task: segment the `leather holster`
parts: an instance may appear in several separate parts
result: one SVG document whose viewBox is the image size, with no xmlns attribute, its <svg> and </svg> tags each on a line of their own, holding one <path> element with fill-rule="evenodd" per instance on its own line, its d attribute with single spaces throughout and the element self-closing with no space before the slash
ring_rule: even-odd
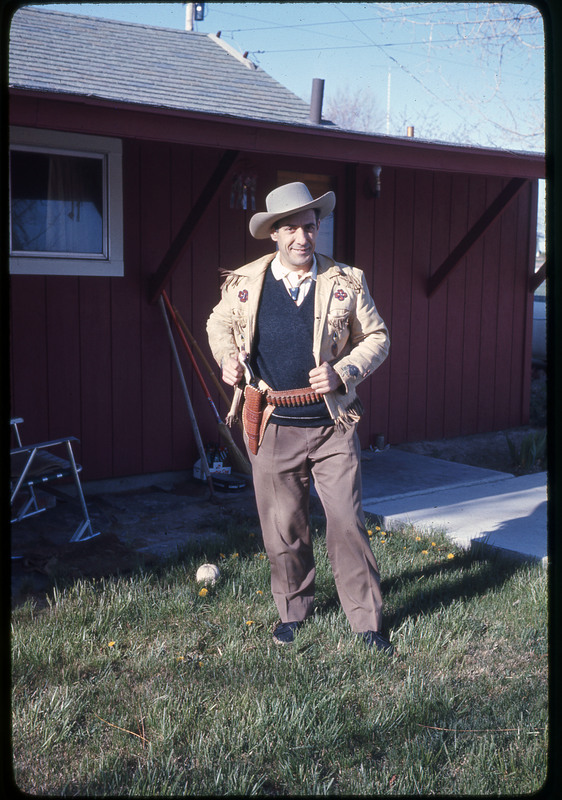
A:
<svg viewBox="0 0 562 800">
<path fill-rule="evenodd" d="M 242 410 L 242 419 L 244 430 L 248 438 L 248 445 L 250 452 L 256 455 L 261 444 L 265 430 L 270 417 L 274 410 L 274 406 L 268 405 L 266 400 L 267 388 L 262 390 L 251 385 L 247 385 L 244 390 L 244 402 Z"/>
</svg>

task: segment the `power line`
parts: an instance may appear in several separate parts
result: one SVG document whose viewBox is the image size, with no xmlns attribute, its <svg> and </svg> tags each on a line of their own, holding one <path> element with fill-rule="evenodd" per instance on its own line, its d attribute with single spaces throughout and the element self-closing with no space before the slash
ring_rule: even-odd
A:
<svg viewBox="0 0 562 800">
<path fill-rule="evenodd" d="M 312 27 L 316 28 L 337 25 L 341 26 L 341 21 L 317 21 L 309 23 L 288 24 L 282 25 L 277 23 L 260 27 L 253 27 L 230 29 L 223 29 L 221 32 L 230 34 L 267 31 L 270 30 L 291 30 Z M 472 26 L 482 24 L 488 24 L 496 22 L 501 22 L 522 21 L 522 17 L 502 17 L 500 18 L 467 20 L 458 22 L 452 21 L 429 21 L 421 24 L 426 24 L 434 26 L 439 25 L 451 26 L 456 28 L 467 25 Z M 347 22 L 354 24 L 359 23 L 363 24 L 367 22 L 392 22 L 397 23 L 397 19 L 385 19 L 382 17 L 371 17 L 354 20 L 346 17 Z M 513 32 L 508 32 L 504 34 L 498 34 L 487 38 L 499 38 L 503 36 L 513 37 Z M 528 36 L 541 35 L 541 32 L 535 32 L 529 31 L 524 35 Z M 537 11 L 537 16 L 531 16 L 525 19 L 531 21 L 541 18 Z M 253 17 L 246 17 L 249 19 L 256 19 Z M 319 35 L 323 35 L 320 31 Z"/>
<path fill-rule="evenodd" d="M 423 83 L 420 78 L 411 72 L 389 53 L 385 53 L 385 55 L 410 77 L 418 83 L 425 91 L 436 99 L 440 103 L 445 104 L 445 101 Z M 378 47 L 384 51 L 377 43 L 373 42 L 369 35 L 368 35 L 363 31 L 361 31 L 366 38 L 376 47 Z M 450 111 L 451 111 L 464 120 L 464 118 L 460 112 L 448 105 Z M 348 18 L 340 7 L 340 11 L 347 20 Z M 353 23 L 357 28 L 357 25 L 354 21 Z"/>
<path fill-rule="evenodd" d="M 498 34 L 497 36 L 491 36 L 471 37 L 467 39 L 461 37 L 457 37 L 449 39 L 441 39 L 437 40 L 433 39 L 397 42 L 381 43 L 370 42 L 369 44 L 354 44 L 333 46 L 311 47 L 307 47 L 307 51 L 318 52 L 339 49 L 350 49 L 374 47 L 382 48 L 393 47 L 399 47 L 403 48 L 429 44 L 436 46 L 443 44 L 455 43 L 460 44 L 469 42 L 503 38 Z M 258 54 L 302 52 L 302 48 L 298 48 L 288 49 L 283 48 L 274 50 L 272 49 L 249 51 Z M 537 33 L 532 35 L 541 35 Z"/>
<path fill-rule="evenodd" d="M 302 53 L 302 48 L 295 49 L 279 50 L 274 51 L 266 50 L 251 50 L 247 51 L 250 56 L 254 56 L 259 65 L 259 55 L 266 55 L 284 53 Z M 463 67 L 472 68 L 473 64 L 471 62 L 463 61 L 453 58 L 449 58 L 442 55 L 438 56 L 432 56 L 441 63 L 445 63 L 451 65 L 455 65 Z M 346 46 L 342 46 L 338 48 L 307 48 L 307 52 L 325 51 L 331 51 L 341 49 L 357 49 L 370 48 L 376 46 L 369 44 L 361 44 L 363 45 Z M 519 72 L 502 69 L 502 75 L 520 76 Z M 373 68 L 388 69 L 385 65 L 381 64 L 380 66 L 376 66 Z"/>
</svg>

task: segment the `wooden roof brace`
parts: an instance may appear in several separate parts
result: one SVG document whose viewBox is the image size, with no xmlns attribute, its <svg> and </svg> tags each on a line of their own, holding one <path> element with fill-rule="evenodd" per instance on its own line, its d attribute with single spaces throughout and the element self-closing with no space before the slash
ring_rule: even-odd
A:
<svg viewBox="0 0 562 800">
<path fill-rule="evenodd" d="M 149 301 L 152 304 L 156 303 L 178 265 L 180 257 L 192 236 L 198 223 L 203 216 L 235 161 L 239 151 L 235 150 L 226 150 L 222 156 L 218 164 L 188 215 L 186 219 L 150 280 Z"/>
<path fill-rule="evenodd" d="M 529 292 L 534 293 L 539 286 L 546 280 L 548 268 L 547 265 L 547 261 L 545 260 L 539 269 L 534 273 L 530 276 L 529 283 Z"/>
<path fill-rule="evenodd" d="M 427 298 L 431 297 L 447 279 L 451 273 L 491 225 L 501 214 L 527 181 L 523 178 L 513 178 L 509 182 L 459 243 L 439 267 L 429 278 L 427 284 Z"/>
</svg>

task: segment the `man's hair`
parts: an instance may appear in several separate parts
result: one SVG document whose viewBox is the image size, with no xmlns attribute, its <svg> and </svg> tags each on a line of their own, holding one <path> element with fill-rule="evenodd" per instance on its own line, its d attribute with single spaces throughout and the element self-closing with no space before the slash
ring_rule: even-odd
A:
<svg viewBox="0 0 562 800">
<path fill-rule="evenodd" d="M 288 216 L 276 221 L 272 226 L 272 230 L 278 231 L 280 227 L 285 226 L 286 222 L 292 215 L 288 215 Z M 313 210 L 315 214 L 316 220 L 316 224 L 318 225 L 320 217 L 320 209 L 315 208 L 311 210 Z"/>
</svg>

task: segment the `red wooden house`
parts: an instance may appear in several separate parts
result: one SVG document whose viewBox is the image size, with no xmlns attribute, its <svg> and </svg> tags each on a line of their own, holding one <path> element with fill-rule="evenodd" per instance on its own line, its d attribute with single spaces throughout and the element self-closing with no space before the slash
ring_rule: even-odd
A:
<svg viewBox="0 0 562 800">
<path fill-rule="evenodd" d="M 391 443 L 456 436 L 517 426 L 529 421 L 533 290 L 538 178 L 545 176 L 543 156 L 357 133 L 309 120 L 309 106 L 219 40 L 203 34 L 82 17 L 22 7 L 13 18 L 10 41 L 11 224 L 10 291 L 11 413 L 25 418 L 25 437 L 32 442 L 72 434 L 80 438 L 85 480 L 191 468 L 198 455 L 157 300 L 163 285 L 208 357 L 204 324 L 219 295 L 219 268 L 233 268 L 267 251 L 247 231 L 253 203 L 262 210 L 266 194 L 280 181 L 303 179 L 314 193 L 333 187 L 338 197 L 333 220 L 323 227 L 320 250 L 363 268 L 391 337 L 391 357 L 359 390 L 367 410 L 359 429 L 365 447 L 380 433 Z M 186 360 L 188 384 L 204 442 L 217 441 L 216 420 Z M 66 223 L 45 223 L 45 213 L 63 207 Z M 73 240 L 69 228 L 89 232 Z M 221 414 L 227 410 L 210 384 Z"/>
</svg>

